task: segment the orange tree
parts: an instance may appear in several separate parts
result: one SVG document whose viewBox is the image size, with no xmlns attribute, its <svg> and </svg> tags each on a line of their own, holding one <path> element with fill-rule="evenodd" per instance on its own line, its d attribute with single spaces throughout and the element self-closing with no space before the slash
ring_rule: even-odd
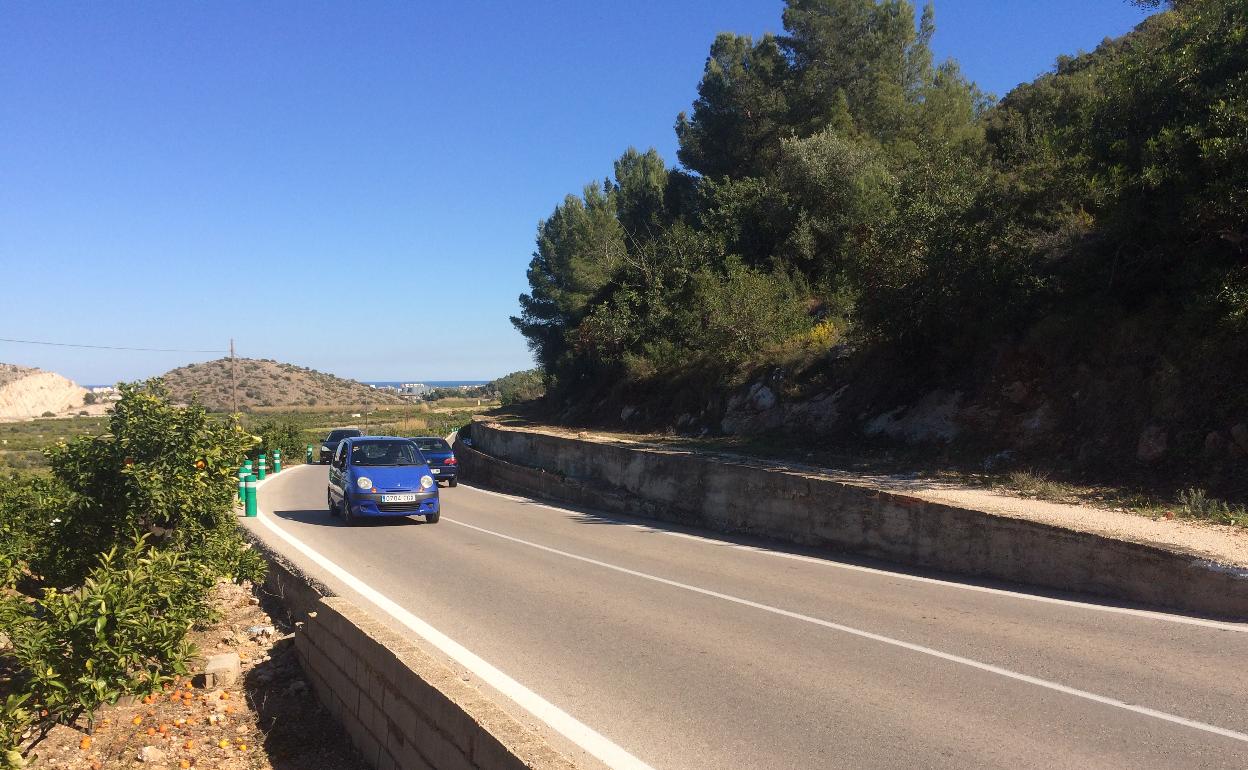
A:
<svg viewBox="0 0 1248 770">
<path fill-rule="evenodd" d="M 78 585 L 95 563 L 98 554 L 139 537 L 147 535 L 154 546 L 185 549 L 220 576 L 253 577 L 260 564 L 244 548 L 231 513 L 236 492 L 236 472 L 243 455 L 258 441 L 233 420 L 212 416 L 200 405 L 179 406 L 171 403 L 159 379 L 123 386 L 105 434 L 60 444 L 48 451 L 53 476 L 63 488 L 64 497 L 57 534 L 42 564 L 33 565 L 44 580 L 59 587 Z"/>
<path fill-rule="evenodd" d="M 50 479 L 14 476 L 0 481 L 0 581 L 0 629 L 11 642 L 4 654 L 22 691 L 0 705 L 0 768 L 21 766 L 20 738 L 31 724 L 45 728 L 55 721 L 72 722 L 123 695 L 153 690 L 173 675 L 185 672 L 190 649 L 185 637 L 192 626 L 211 618 L 210 590 L 222 578 L 259 580 L 264 572 L 264 561 L 243 542 L 232 515 L 236 469 L 245 452 L 258 442 L 231 418 L 212 417 L 199 405 L 173 405 L 159 380 L 123 386 L 105 434 L 62 443 L 47 452 L 53 470 Z"/>
</svg>

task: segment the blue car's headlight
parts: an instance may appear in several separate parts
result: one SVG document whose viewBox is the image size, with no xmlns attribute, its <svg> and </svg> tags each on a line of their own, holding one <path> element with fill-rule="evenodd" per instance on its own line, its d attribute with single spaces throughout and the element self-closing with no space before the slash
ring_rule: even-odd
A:
<svg viewBox="0 0 1248 770">
<path fill-rule="evenodd" d="M 373 484 L 371 480 L 367 477 L 362 476 L 357 478 L 356 483 L 358 487 L 362 490 L 368 490 L 372 488 Z"/>
<path fill-rule="evenodd" d="M 421 479 L 420 484 L 423 489 L 429 489 L 434 486 L 435 482 L 431 475 L 424 475 Z"/>
</svg>

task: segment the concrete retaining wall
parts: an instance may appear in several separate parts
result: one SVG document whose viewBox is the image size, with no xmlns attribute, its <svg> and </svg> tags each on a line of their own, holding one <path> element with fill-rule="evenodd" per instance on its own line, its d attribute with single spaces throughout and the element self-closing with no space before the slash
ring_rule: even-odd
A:
<svg viewBox="0 0 1248 770">
<path fill-rule="evenodd" d="M 384 626 L 346 598 L 335 597 L 253 536 L 253 541 L 271 564 L 264 589 L 280 600 L 297 626 L 295 644 L 298 658 L 320 700 L 345 729 L 368 763 L 379 770 L 518 770 L 525 767 L 543 770 L 574 770 L 574 765 L 551 747 L 541 736 L 520 724 L 483 693 L 459 678 L 451 669 Z"/>
<path fill-rule="evenodd" d="M 699 526 L 719 531 L 748 533 L 786 542 L 852 552 L 891 561 L 967 575 L 992 578 L 1224 618 L 1248 618 L 1248 570 L 1215 564 L 1201 557 L 1045 524 L 944 504 L 828 478 L 705 457 L 686 452 L 590 441 L 478 422 L 471 426 L 472 449 L 457 443 L 463 479 L 514 492 L 570 502 L 589 507 Z"/>
</svg>

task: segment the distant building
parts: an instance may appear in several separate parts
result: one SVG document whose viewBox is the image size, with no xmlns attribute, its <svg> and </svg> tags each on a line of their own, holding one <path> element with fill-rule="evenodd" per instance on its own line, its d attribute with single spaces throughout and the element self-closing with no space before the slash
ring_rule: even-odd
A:
<svg viewBox="0 0 1248 770">
<path fill-rule="evenodd" d="M 399 392 L 403 395 L 420 396 L 432 391 L 431 387 L 422 383 L 403 383 L 399 388 Z"/>
</svg>

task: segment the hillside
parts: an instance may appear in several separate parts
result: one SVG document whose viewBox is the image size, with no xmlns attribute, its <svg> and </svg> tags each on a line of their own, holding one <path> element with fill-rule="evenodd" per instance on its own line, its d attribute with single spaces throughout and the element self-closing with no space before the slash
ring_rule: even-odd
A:
<svg viewBox="0 0 1248 770">
<path fill-rule="evenodd" d="M 234 360 L 237 368 L 237 407 L 243 411 L 259 407 L 353 405 L 404 403 L 398 396 L 379 392 L 364 384 L 307 368 L 271 360 L 238 358 Z M 188 401 L 194 396 L 211 410 L 229 410 L 233 408 L 231 393 L 231 359 L 224 358 L 174 369 L 161 376 L 176 400 Z"/>
<path fill-rule="evenodd" d="M 48 412 L 58 414 L 83 407 L 86 390 L 72 381 L 58 374 L 37 369 L 8 364 L 0 364 L 0 419 L 18 419 L 36 417 Z"/>
<path fill-rule="evenodd" d="M 994 102 L 951 63 L 937 64 L 930 49 L 934 10 L 916 18 L 913 4 L 863 0 L 787 0 L 781 20 L 785 34 L 758 38 L 723 33 L 713 41 L 693 109 L 676 117 L 678 165 L 630 148 L 613 163 L 614 177 L 564 198 L 540 224 L 515 325 L 528 341 L 550 384 L 545 404 L 559 423 L 719 435 L 768 435 L 780 442 L 927 450 L 930 458 L 961 450 L 983 467 L 1011 466 L 1094 480 L 1133 478 L 1248 500 L 1248 160 L 1248 45 L 1248 5 L 1241 0 L 1169 3 L 1129 34 L 1083 55 L 1058 57 L 1054 69 Z"/>
</svg>

